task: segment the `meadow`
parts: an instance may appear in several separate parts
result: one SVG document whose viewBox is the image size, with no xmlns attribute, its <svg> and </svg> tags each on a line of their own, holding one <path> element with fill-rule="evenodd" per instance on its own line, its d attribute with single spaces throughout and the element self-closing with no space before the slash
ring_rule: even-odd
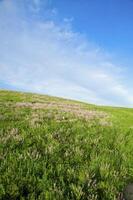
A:
<svg viewBox="0 0 133 200">
<path fill-rule="evenodd" d="M 0 90 L 0 199 L 3 200 L 88 200 L 118 200 L 126 185 L 133 182 L 133 109 L 125 108 L 120 108 L 100 106 L 59 98 L 42 95 L 26 93 Z"/>
</svg>

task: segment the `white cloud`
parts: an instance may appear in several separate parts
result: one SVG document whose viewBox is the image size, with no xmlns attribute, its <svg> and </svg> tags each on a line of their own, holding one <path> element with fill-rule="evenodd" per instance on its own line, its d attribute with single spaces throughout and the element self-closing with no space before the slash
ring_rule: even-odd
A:
<svg viewBox="0 0 133 200">
<path fill-rule="evenodd" d="M 100 49 L 100 47 L 95 46 L 91 43 L 79 33 L 73 31 L 70 24 L 69 27 L 70 20 L 61 25 L 57 24 L 52 20 L 48 20 L 28 19 L 24 11 L 18 12 L 21 5 L 15 2 L 9 5 L 9 1 L 4 1 L 0 5 L 0 61 L 0 81 L 21 89 L 37 92 L 51 94 L 51 95 L 60 96 L 87 101 L 91 103 L 104 104 L 133 106 L 133 98 L 132 91 L 126 88 L 120 72 L 121 67 L 118 66 L 109 58 L 107 53 Z M 34 3 L 39 7 L 41 2 L 42 1 L 34 0 Z M 10 14 L 10 20 L 8 17 Z M 37 12 L 39 12 L 38 8 Z"/>
</svg>

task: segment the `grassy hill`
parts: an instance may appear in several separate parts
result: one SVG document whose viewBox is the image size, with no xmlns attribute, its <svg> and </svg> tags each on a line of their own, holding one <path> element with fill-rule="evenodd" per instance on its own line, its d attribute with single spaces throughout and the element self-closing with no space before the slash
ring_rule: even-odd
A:
<svg viewBox="0 0 133 200">
<path fill-rule="evenodd" d="M 15 92 L 1 90 L 0 93 L 0 178 L 0 199 L 5 200 L 46 200 L 110 200 L 120 199 L 120 195 L 125 185 L 133 181 L 133 109 L 107 107 L 97 106 L 76 101 L 72 101 L 59 98 L 41 95 Z"/>
</svg>

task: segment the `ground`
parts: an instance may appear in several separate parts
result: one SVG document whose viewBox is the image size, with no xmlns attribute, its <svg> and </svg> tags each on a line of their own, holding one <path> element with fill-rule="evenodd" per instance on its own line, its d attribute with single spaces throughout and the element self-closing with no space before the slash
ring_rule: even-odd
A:
<svg viewBox="0 0 133 200">
<path fill-rule="evenodd" d="M 59 200 L 69 199 L 80 200 L 112 200 L 119 199 L 126 185 L 133 182 L 133 159 L 132 155 L 133 149 L 133 109 L 123 108 L 103 107 L 70 100 L 42 95 L 1 90 L 0 93 L 0 172 L 0 199 L 5 200 L 11 199 L 12 200 L 25 199 L 32 200 L 36 199 Z"/>
</svg>

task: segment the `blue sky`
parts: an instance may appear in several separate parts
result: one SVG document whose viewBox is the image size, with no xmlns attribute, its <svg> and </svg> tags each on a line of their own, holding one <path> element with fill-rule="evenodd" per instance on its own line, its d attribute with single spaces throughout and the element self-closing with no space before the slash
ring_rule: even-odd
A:
<svg viewBox="0 0 133 200">
<path fill-rule="evenodd" d="M 133 1 L 131 0 L 42 0 L 0 0 L 0 88 L 5 89 L 11 89 L 23 91 L 28 91 L 75 99 L 97 104 L 133 107 L 133 82 L 132 78 L 133 70 L 133 60 L 132 56 L 133 50 Z"/>
</svg>

